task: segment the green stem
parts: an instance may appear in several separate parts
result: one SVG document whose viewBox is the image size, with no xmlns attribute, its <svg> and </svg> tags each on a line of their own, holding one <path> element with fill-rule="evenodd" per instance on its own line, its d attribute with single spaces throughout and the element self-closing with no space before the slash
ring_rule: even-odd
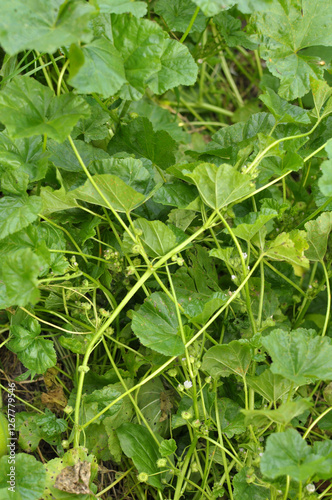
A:
<svg viewBox="0 0 332 500">
<path fill-rule="evenodd" d="M 75 408 L 75 434 L 74 443 L 75 447 L 79 447 L 79 435 L 80 431 L 79 426 L 79 414 L 84 381 L 85 371 L 87 369 L 89 357 L 95 346 L 100 340 L 105 330 L 110 326 L 130 300 L 147 280 L 149 279 L 153 272 L 165 263 L 173 255 L 179 252 L 198 236 L 208 228 L 204 225 L 186 240 L 173 250 L 169 252 L 163 257 L 150 269 L 145 272 L 116 308 L 108 319 L 94 335 L 87 347 L 83 360 L 77 388 L 77 392 Z M 172 362 L 177 358 L 173 357 L 159 369 L 161 371 Z M 96 415 L 91 421 L 83 426 L 82 429 L 91 422 L 95 420 L 97 417 Z M 139 384 L 129 390 L 131 392 L 141 385 Z M 154 377 L 153 376 L 145 378 L 145 382 Z M 211 217 L 207 223 L 209 225 Z M 120 399 L 125 396 L 123 394 Z M 101 414 L 104 414 L 105 409 Z M 111 405 L 115 404 L 114 401 Z"/>
<path fill-rule="evenodd" d="M 15 394 L 15 399 L 16 399 L 21 402 L 25 405 L 31 408 L 35 411 L 43 415 L 44 415 L 44 412 L 18 396 L 16 392 Z M 5 387 L 0 383 L 0 388 L 5 391 L 10 395 L 12 395 L 12 393 Z"/>
<path fill-rule="evenodd" d="M 54 92 L 54 89 L 51 80 L 47 71 L 45 67 L 44 61 L 43 60 L 39 52 L 37 50 L 36 53 L 40 62 L 41 62 L 41 67 L 46 81 L 50 89 Z"/>
<path fill-rule="evenodd" d="M 331 289 L 330 285 L 328 272 L 325 264 L 323 260 L 320 261 L 320 262 L 323 268 L 324 273 L 326 282 L 327 294 L 327 307 L 324 324 L 322 332 L 322 337 L 325 336 L 327 329 L 330 317 L 331 305 Z"/>
<path fill-rule="evenodd" d="M 242 249 L 237 238 L 229 225 L 226 220 L 217 209 L 217 213 L 225 227 L 226 227 L 230 235 L 233 240 L 238 251 L 241 262 L 243 276 L 246 278 L 247 274 L 247 270 L 246 265 L 243 254 Z M 247 310 L 251 325 L 253 336 L 256 332 L 256 324 L 253 315 L 251 306 L 249 286 L 246 282 L 245 289 L 245 294 L 246 300 Z"/>
<path fill-rule="evenodd" d="M 264 271 L 264 261 L 262 260 L 260 264 L 261 283 L 260 290 L 259 308 L 257 322 L 258 328 L 261 328 L 262 314 L 263 310 L 264 298 L 265 276 Z"/>
<path fill-rule="evenodd" d="M 199 108 L 205 110 L 211 111 L 227 116 L 231 117 L 234 113 L 230 111 L 208 103 L 197 102 L 197 103 L 190 102 L 186 102 L 186 106 L 187 104 L 193 108 Z M 165 104 L 173 105 L 177 106 L 178 104 L 177 102 L 173 101 L 164 101 Z"/>
<path fill-rule="evenodd" d="M 263 73 L 260 57 L 257 49 L 253 51 L 255 52 L 254 53 L 257 66 L 259 77 L 259 79 L 262 79 Z"/>
<path fill-rule="evenodd" d="M 87 263 L 88 262 L 80 247 L 78 245 L 75 240 L 70 233 L 66 229 L 61 226 L 57 225 L 55 222 L 50 219 L 49 219 L 44 215 L 40 214 L 39 217 L 55 227 L 63 231 L 67 236 L 78 251 L 80 256 L 82 257 L 85 263 Z"/>
<path fill-rule="evenodd" d="M 306 297 L 306 293 L 295 283 L 277 269 L 270 263 L 266 260 L 263 260 L 264 264 L 266 264 L 269 268 L 283 279 L 298 291 L 302 296 Z"/>
<path fill-rule="evenodd" d="M 317 424 L 321 419 L 331 411 L 332 411 L 332 406 L 328 407 L 323 413 L 316 418 L 307 429 L 305 433 L 303 434 L 302 438 L 305 440 L 311 431 Z"/>
<path fill-rule="evenodd" d="M 130 392 L 134 391 L 161 373 L 171 364 L 177 359 L 177 356 L 173 356 L 151 374 L 120 396 L 114 400 L 88 422 L 87 422 L 79 428 L 79 411 L 84 379 L 84 369 L 81 371 L 77 391 L 75 410 L 75 438 L 74 442 L 78 443 L 80 430 L 85 428 L 96 420 Z M 239 294 L 259 265 L 261 257 L 259 258 L 246 278 L 226 302 L 194 336 L 186 343 L 185 348 L 187 348 L 199 338 L 205 331 L 219 316 Z M 87 348 L 82 364 L 86 369 L 89 357 L 95 345 L 99 340 L 104 331 L 109 327 L 115 316 L 119 313 L 140 287 L 138 282 L 133 289 L 129 293 L 131 297 L 126 296 L 119 305 L 117 311 L 115 311 L 99 331 L 95 334 Z M 171 257 L 172 252 L 177 253 L 188 243 L 188 239 L 161 259 L 155 266 L 160 266 Z M 142 277 L 140 282 L 145 282 L 151 275 L 151 271 L 147 271 Z M 191 236 L 191 240 L 195 239 L 198 233 L 202 233 L 207 226 L 202 226 L 195 234 Z"/>
<path fill-rule="evenodd" d="M 306 296 L 303 301 L 297 318 L 293 327 L 295 329 L 299 326 L 306 311 L 310 303 L 307 306 L 308 301 L 308 297 Z M 312 286 L 311 285 L 314 279 L 317 268 L 318 262 L 315 262 L 313 266 L 308 286 Z"/>
<path fill-rule="evenodd" d="M 199 100 L 202 101 L 204 93 L 205 88 L 205 84 L 206 66 L 207 64 L 204 59 L 200 70 L 199 85 Z M 205 46 L 207 41 L 207 31 L 206 29 L 203 33 L 202 40 L 202 48 L 203 50 Z M 214 122 L 210 123 L 213 124 L 213 123 Z"/>
<path fill-rule="evenodd" d="M 290 477 L 291 476 L 287 475 L 286 480 L 286 488 L 284 498 L 284 500 L 287 500 L 290 486 Z"/>
<path fill-rule="evenodd" d="M 179 477 L 178 475 L 177 483 L 174 495 L 173 500 L 179 500 L 179 499 L 182 495 L 181 496 L 182 485 L 185 478 L 185 475 L 191 459 L 193 453 L 194 453 L 198 439 L 199 438 L 195 436 L 192 442 L 186 455 L 186 457 L 183 463 L 181 471 Z"/>
<path fill-rule="evenodd" d="M 233 90 L 235 98 L 239 106 L 241 107 L 245 104 L 244 103 L 241 96 L 228 67 L 227 62 L 224 56 L 222 51 L 220 51 L 220 56 L 221 66 L 227 81 L 232 90 Z M 216 29 L 215 26 L 211 20 L 211 22 L 212 32 L 215 39 L 218 44 L 218 34 Z"/>
<path fill-rule="evenodd" d="M 66 70 L 69 64 L 70 60 L 68 59 L 63 66 L 59 75 L 57 85 L 57 96 L 60 96 L 61 92 L 61 87 L 63 78 Z"/>
<path fill-rule="evenodd" d="M 185 32 L 181 38 L 180 41 L 180 43 L 183 43 L 187 37 L 189 33 L 190 32 L 192 27 L 199 12 L 200 8 L 201 7 L 197 6 L 193 15 Z"/>
<path fill-rule="evenodd" d="M 123 474 L 104 489 L 95 495 L 96 497 L 100 497 L 101 496 L 108 491 L 118 484 L 121 481 L 134 469 L 134 466 L 133 466 Z"/>
<path fill-rule="evenodd" d="M 93 177 L 90 173 L 83 161 L 70 135 L 69 134 L 68 140 L 72 148 L 77 159 L 86 175 L 93 186 L 106 205 L 113 214 L 117 219 L 120 224 L 121 224 L 132 240 L 134 242 L 136 242 L 136 238 L 132 234 L 127 226 L 123 221 L 111 204 L 100 189 L 96 183 Z"/>
<path fill-rule="evenodd" d="M 312 134 L 319 124 L 321 120 L 319 118 L 316 123 L 312 128 L 311 130 L 305 133 L 280 138 L 275 141 L 268 146 L 262 151 L 258 154 L 249 167 L 246 172 L 247 173 L 248 173 L 254 169 L 259 163 L 263 158 L 267 152 L 280 143 L 285 141 L 306 137 Z"/>
<path fill-rule="evenodd" d="M 216 421 L 218 433 L 218 438 L 220 442 L 221 446 L 221 450 L 222 458 L 223 465 L 226 476 L 226 480 L 230 499 L 233 500 L 233 494 L 228 467 L 227 458 L 226 459 L 225 449 L 223 443 L 222 431 L 221 429 L 219 411 L 217 394 L 217 390 L 216 381 L 214 384 L 214 389 L 216 397 L 215 398 L 215 403 Z"/>
<path fill-rule="evenodd" d="M 302 227 L 309 221 L 314 218 L 328 206 L 332 201 L 332 196 L 325 201 L 323 205 L 322 205 L 318 208 L 310 215 L 295 228 L 298 229 Z"/>
</svg>

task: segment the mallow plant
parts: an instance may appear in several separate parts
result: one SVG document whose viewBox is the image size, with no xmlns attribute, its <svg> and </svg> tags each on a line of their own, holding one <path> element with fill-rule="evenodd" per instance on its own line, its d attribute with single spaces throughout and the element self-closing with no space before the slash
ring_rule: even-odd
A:
<svg viewBox="0 0 332 500">
<path fill-rule="evenodd" d="M 122 499 L 252 500 L 325 499 L 332 497 L 332 328 L 331 324 L 332 138 L 332 3 L 328 0 L 65 0 L 2 0 L 0 20 L 1 69 L 0 96 L 0 367 L 3 402 L 0 415 L 0 498 L 17 500 Z"/>
</svg>

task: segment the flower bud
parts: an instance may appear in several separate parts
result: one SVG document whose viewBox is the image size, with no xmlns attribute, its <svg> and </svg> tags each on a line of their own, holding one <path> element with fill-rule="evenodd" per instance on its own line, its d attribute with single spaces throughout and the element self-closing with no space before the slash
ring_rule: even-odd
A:
<svg viewBox="0 0 332 500">
<path fill-rule="evenodd" d="M 141 482 L 147 482 L 149 477 L 148 473 L 142 472 L 138 475 L 138 480 Z"/>
</svg>

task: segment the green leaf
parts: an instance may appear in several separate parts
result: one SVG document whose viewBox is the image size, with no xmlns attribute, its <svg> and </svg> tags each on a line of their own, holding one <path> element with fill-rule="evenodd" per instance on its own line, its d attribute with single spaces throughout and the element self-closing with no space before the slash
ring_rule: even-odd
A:
<svg viewBox="0 0 332 500">
<path fill-rule="evenodd" d="M 168 440 L 163 440 L 160 444 L 159 448 L 159 452 L 162 457 L 166 457 L 171 455 L 175 453 L 177 448 L 176 441 L 173 439 L 166 439 Z"/>
<path fill-rule="evenodd" d="M 148 425 L 153 432 L 162 436 L 166 434 L 169 427 L 169 418 L 171 415 L 170 411 L 166 411 L 166 408 L 162 413 L 162 400 L 169 400 L 169 398 L 165 391 L 164 385 L 159 377 L 155 377 L 154 379 L 149 381 L 140 388 L 137 399 L 137 403 Z"/>
<path fill-rule="evenodd" d="M 32 370 L 36 373 L 41 374 L 45 373 L 47 369 L 51 368 L 55 366 L 57 361 L 56 353 L 54 348 L 53 341 L 40 338 L 36 338 L 26 349 L 21 351 L 17 353 L 17 357 L 25 367 Z"/>
<path fill-rule="evenodd" d="M 131 402 L 127 396 L 121 400 L 122 404 L 118 412 L 111 416 L 107 416 L 103 421 L 103 424 L 106 430 L 108 437 L 108 446 L 111 457 L 111 459 L 118 463 L 121 461 L 122 456 L 122 452 L 119 440 L 116 433 L 116 429 L 121 426 L 125 422 L 130 422 L 133 416 L 134 412 L 133 406 Z M 114 384 L 114 388 L 117 388 L 121 394 L 124 392 L 124 389 L 120 382 L 120 384 Z M 126 385 L 128 388 L 132 387 L 133 383 L 130 379 L 126 379 Z"/>
<path fill-rule="evenodd" d="M 154 132 L 151 122 L 146 118 L 139 117 L 128 124 L 120 127 L 117 132 L 108 145 L 108 151 L 111 155 L 123 151 L 133 154 L 138 158 L 146 158 L 150 160 L 155 164 L 164 169 L 175 163 L 174 151 L 176 143 L 166 131 L 162 130 Z"/>
<path fill-rule="evenodd" d="M 263 209 L 258 212 L 251 212 L 244 217 L 236 220 L 236 227 L 232 228 L 233 233 L 238 237 L 245 240 L 245 241 L 249 241 L 266 225 L 268 221 L 278 216 L 278 211 L 270 209 Z M 218 252 L 218 250 L 215 251 Z"/>
<path fill-rule="evenodd" d="M 92 98 L 87 96 L 85 100 L 90 106 L 91 113 L 90 116 L 84 119 L 80 119 L 75 126 L 70 136 L 74 139 L 80 135 L 84 135 L 84 141 L 88 143 L 94 140 L 101 140 L 105 138 L 109 135 L 109 131 L 106 123 L 110 121 L 110 117 L 108 113 L 104 111 L 98 103 Z"/>
<path fill-rule="evenodd" d="M 282 156 L 273 156 L 265 157 L 261 163 L 263 177 L 265 172 L 268 174 L 267 178 L 269 179 L 273 176 L 281 176 L 289 171 L 297 171 L 303 167 L 304 162 L 302 157 L 295 152 L 287 151 L 284 155 L 282 152 Z"/>
<path fill-rule="evenodd" d="M 82 168 L 68 140 L 66 140 L 60 144 L 50 139 L 47 143 L 47 149 L 51 154 L 50 159 L 55 166 L 67 172 L 82 172 Z M 88 167 L 92 166 L 93 162 L 109 158 L 109 155 L 102 149 L 95 147 L 91 144 L 88 144 L 81 140 L 73 140 L 74 144 L 80 155 L 85 165 Z"/>
<path fill-rule="evenodd" d="M 327 197 L 332 197 L 332 140 L 330 139 L 325 147 L 327 153 L 329 158 L 329 160 L 323 162 L 320 168 L 322 172 L 322 176 L 319 178 L 318 183 L 319 188 L 322 194 Z"/>
<path fill-rule="evenodd" d="M 180 303 L 183 308 L 185 314 L 190 318 L 192 322 L 196 322 L 202 324 L 206 323 L 216 310 L 224 304 L 230 296 L 220 290 L 213 274 L 214 269 L 206 267 L 200 269 L 198 265 L 194 265 L 191 271 L 181 268 L 174 274 L 173 282 L 178 302 Z"/>
<path fill-rule="evenodd" d="M 8 488 L 11 486 L 8 482 L 12 465 L 8 459 L 8 455 L 4 456 L 0 459 L 0 495 L 2 500 L 38 500 L 42 497 L 46 480 L 46 475 L 44 467 L 42 463 L 36 460 L 34 456 L 22 453 L 18 453 L 15 457 L 15 479 L 13 487 L 15 489 L 11 490 Z"/>
<path fill-rule="evenodd" d="M 38 301 L 39 297 L 38 282 L 37 278 L 43 265 L 39 258 L 35 255 L 31 249 L 20 249 L 4 257 L 0 264 L 0 286 L 2 289 L 0 296 L 0 308 L 6 308 L 14 305 L 25 306 L 30 302 L 34 304 Z"/>
<path fill-rule="evenodd" d="M 182 85 L 191 85 L 195 84 L 198 72 L 198 68 L 187 47 L 175 40 L 167 38 L 164 41 L 162 53 L 160 54 L 161 69 L 150 77 L 147 82 L 152 91 L 157 94 L 161 94 L 172 88 Z"/>
<path fill-rule="evenodd" d="M 87 180 L 83 186 L 75 190 L 70 193 L 71 197 L 87 202 L 108 208 L 110 204 L 116 211 L 123 212 L 129 212 L 136 206 L 141 204 L 146 197 L 129 186 L 127 186 L 118 176 L 107 174 L 91 176 L 94 182 L 104 197 L 99 194 L 89 179 Z"/>
<path fill-rule="evenodd" d="M 256 137 L 259 132 L 268 133 L 272 128 L 275 122 L 274 118 L 271 114 L 262 112 L 263 113 L 257 113 L 253 115 L 246 121 L 242 121 L 234 124 L 228 127 L 223 127 L 212 136 L 213 142 L 210 147 L 216 148 L 216 143 L 223 149 L 236 146 L 241 143 L 241 147 L 247 144 Z"/>
<path fill-rule="evenodd" d="M 143 243 L 144 248 L 148 255 L 153 258 L 165 255 L 177 245 L 176 237 L 173 231 L 163 223 L 160 221 L 149 221 L 139 217 L 134 224 L 136 228 L 141 230 L 143 234 L 139 237 Z"/>
<path fill-rule="evenodd" d="M 78 205 L 74 196 L 72 195 L 73 191 L 67 193 L 63 187 L 55 191 L 48 186 L 41 188 L 40 195 L 42 201 L 42 205 L 41 214 L 48 216 L 50 214 L 58 211 L 65 210 L 77 207 Z"/>
<path fill-rule="evenodd" d="M 246 429 L 244 422 L 244 417 L 241 411 L 241 407 L 231 399 L 222 397 L 224 398 L 218 399 L 218 406 L 220 422 L 220 430 L 229 438 L 231 438 L 235 435 L 244 433 Z"/>
<path fill-rule="evenodd" d="M 0 35 L 0 43 L 8 54 L 14 54 L 26 50 L 35 50 L 41 52 L 53 53 L 62 46 L 66 46 L 81 41 L 86 42 L 91 39 L 92 34 L 88 26 L 88 22 L 97 12 L 89 3 L 73 0 L 64 4 L 63 0 L 16 0 L 14 4 L 11 0 L 3 0 L 1 6 Z"/>
<path fill-rule="evenodd" d="M 305 228 L 307 232 L 307 240 L 309 244 L 309 247 L 306 252 L 306 257 L 310 260 L 315 261 L 319 261 L 323 260 L 327 250 L 327 246 L 329 235 L 332 229 L 332 212 L 323 212 L 316 220 L 310 221 L 305 224 Z"/>
<path fill-rule="evenodd" d="M 300 266 L 305 268 L 309 268 L 309 262 L 303 252 L 308 248 L 308 244 L 305 238 L 305 231 L 294 230 L 289 233 L 282 232 L 276 239 L 270 242 L 269 247 L 265 252 L 265 255 L 276 260 L 284 260 L 295 266 Z"/>
<path fill-rule="evenodd" d="M 90 407 L 92 412 L 98 413 L 104 410 L 105 406 L 111 402 L 117 399 L 121 394 L 115 384 L 110 384 L 112 385 L 105 386 L 101 389 L 98 389 L 92 392 L 91 394 L 85 395 L 83 402 L 85 408 Z M 122 401 L 121 400 L 116 403 L 103 414 L 96 422 L 100 421 L 106 417 L 110 417 L 117 413 L 121 409 L 122 405 Z M 87 420 L 91 417 L 89 417 L 85 420 Z"/>
<path fill-rule="evenodd" d="M 48 164 L 48 153 L 42 150 L 42 139 L 38 137 L 23 139 L 12 140 L 5 132 L 0 132 L 0 175 L 2 190 L 15 194 L 26 192 L 28 182 L 37 181 L 43 178 L 46 172 Z M 26 184 L 21 190 L 16 186 L 21 184 L 23 178 Z"/>
<path fill-rule="evenodd" d="M 319 118 L 321 109 L 325 102 L 332 94 L 332 88 L 328 85 L 326 81 L 319 80 L 314 78 L 310 75 L 310 85 L 315 105 L 316 114 Z"/>
<path fill-rule="evenodd" d="M 237 340 L 235 340 L 227 344 L 220 345 L 210 348 L 203 358 L 202 370 L 206 371 L 209 374 L 214 377 L 220 377 L 218 376 L 226 377 L 232 374 L 235 374 L 243 378 L 246 374 L 249 368 L 251 360 L 251 348 L 247 343 L 243 343 Z"/>
<path fill-rule="evenodd" d="M 256 11 L 264 11 L 269 9 L 271 3 L 275 0 L 237 0 L 236 3 L 240 11 L 247 14 L 252 13 Z M 233 5 L 234 2 L 231 0 L 226 0 L 226 4 L 231 3 Z"/>
<path fill-rule="evenodd" d="M 146 19 L 138 19 L 132 16 L 122 15 L 112 15 L 112 23 L 111 27 L 114 45 L 124 60 L 125 76 L 128 83 L 123 86 L 121 90 L 120 95 L 123 99 L 134 100 L 141 98 L 146 88 L 148 79 L 162 68 L 160 59 L 163 49 L 165 35 L 159 25 Z"/>
<path fill-rule="evenodd" d="M 264 398 L 271 402 L 275 402 L 286 394 L 288 394 L 292 387 L 292 382 L 291 382 L 280 375 L 275 374 L 269 369 L 265 369 L 259 376 L 255 376 L 247 375 L 247 384 L 251 387 L 257 392 Z"/>
<path fill-rule="evenodd" d="M 132 329 L 136 336 L 140 339 L 141 343 L 147 347 L 167 356 L 176 356 L 181 355 L 184 351 L 184 345 L 179 334 L 179 327 L 174 303 L 167 295 L 161 292 L 156 292 L 146 299 L 144 303 L 138 310 L 133 312 Z"/>
<path fill-rule="evenodd" d="M 152 190 L 155 184 L 153 178 L 151 178 L 151 171 L 144 166 L 141 160 L 130 158 L 107 158 L 109 159 L 95 161 L 90 169 L 93 173 L 100 174 L 109 174 L 116 175 L 122 179 L 126 184 L 137 191 L 146 195 Z"/>
<path fill-rule="evenodd" d="M 329 338 L 317 336 L 315 330 L 306 330 L 301 328 L 290 332 L 279 329 L 273 330 L 270 334 L 262 339 L 262 343 L 268 351 L 273 361 L 271 366 L 271 370 L 274 374 L 278 374 L 292 381 L 297 385 L 302 385 L 319 380 L 327 380 L 332 379 L 332 347 Z"/>
<path fill-rule="evenodd" d="M 235 18 L 227 12 L 222 12 L 214 17 L 214 22 L 218 27 L 219 31 L 223 37 L 228 47 L 235 47 L 239 45 L 244 47 L 250 50 L 254 50 L 257 46 L 241 28 L 242 23 L 240 19 Z"/>
<path fill-rule="evenodd" d="M 192 18 L 195 11 L 195 6 L 191 0 L 173 0 L 171 3 L 167 0 L 158 0 L 154 9 L 157 14 L 163 17 L 170 30 L 174 31 L 185 32 Z M 191 32 L 201 32 L 205 29 L 206 23 L 206 18 L 200 10 L 190 31 Z"/>
<path fill-rule="evenodd" d="M 124 423 L 116 431 L 123 451 L 128 457 L 132 459 L 139 473 L 144 472 L 149 474 L 148 483 L 157 488 L 162 489 L 160 470 L 157 466 L 157 462 L 160 457 L 158 446 L 151 436 L 148 430 L 144 427 L 140 425 L 129 423 Z"/>
<path fill-rule="evenodd" d="M 307 125 L 311 123 L 309 116 L 307 111 L 298 106 L 291 105 L 286 101 L 280 97 L 272 90 L 272 89 L 268 88 L 265 90 L 265 94 L 259 96 L 259 98 L 265 105 L 274 116 L 278 123 L 293 123 L 303 125 Z"/>
<path fill-rule="evenodd" d="M 195 183 L 204 202 L 212 208 L 220 209 L 242 198 L 254 190 L 254 186 L 250 175 L 242 174 L 229 165 L 224 164 L 219 167 L 208 163 L 203 163 L 195 168 L 193 172 L 187 174 Z"/>
<path fill-rule="evenodd" d="M 267 67 L 273 75 L 280 79 L 279 95 L 288 100 L 292 100 L 305 94 L 310 90 L 309 77 L 322 79 L 324 69 L 317 65 L 318 59 L 301 53 L 301 49 L 319 45 L 328 46 L 332 45 L 332 37 L 329 27 L 332 21 L 332 6 L 329 0 L 306 0 L 300 4 L 292 0 L 286 0 L 285 2 L 277 1 L 272 2 L 267 12 L 258 12 L 253 17 L 253 22 L 257 31 L 262 38 L 261 55 L 266 61 Z"/>
<path fill-rule="evenodd" d="M 244 13 L 251 13 L 257 10 L 259 11 L 268 9 L 270 4 L 272 0 L 193 0 L 195 4 L 199 6 L 202 10 L 206 17 L 210 17 L 214 16 L 219 13 L 232 7 L 237 4 L 239 9 Z"/>
<path fill-rule="evenodd" d="M 139 116 L 148 118 L 152 124 L 154 131 L 165 130 L 177 142 L 188 143 L 190 138 L 188 133 L 184 131 L 180 119 L 174 119 L 174 115 L 172 115 L 170 111 L 161 107 L 156 103 L 144 97 L 141 101 L 133 101 L 130 106 L 130 110 L 136 112 Z"/>
<path fill-rule="evenodd" d="M 291 401 L 281 404 L 277 409 L 273 410 L 241 410 L 245 416 L 245 420 L 246 426 L 253 425 L 260 427 L 268 425 L 270 423 L 275 423 L 286 426 L 290 423 L 292 419 L 303 414 L 307 410 L 313 405 L 307 400 L 305 399 L 301 399 L 297 401 Z"/>
<path fill-rule="evenodd" d="M 0 239 L 4 238 L 9 235 L 14 233 L 29 225 L 32 221 L 36 220 L 41 209 L 41 197 L 24 195 L 20 197 L 13 197 L 5 196 L 0 199 Z"/>
<path fill-rule="evenodd" d="M 147 6 L 145 2 L 141 1 L 127 0 L 97 0 L 98 5 L 101 14 L 112 14 L 110 13 L 118 14 L 129 13 L 138 18 L 142 17 L 146 14 L 147 10 Z"/>
<path fill-rule="evenodd" d="M 35 450 L 42 439 L 52 445 L 60 446 L 61 442 L 62 433 L 66 431 L 68 426 L 67 422 L 61 418 L 57 418 L 49 409 L 45 409 L 45 414 L 22 412 L 19 413 L 17 417 L 17 430 L 19 430 L 19 444 L 22 449 L 30 453 Z"/>
<path fill-rule="evenodd" d="M 156 203 L 160 203 L 164 205 L 168 205 L 173 206 L 180 208 L 185 208 L 197 198 L 198 194 L 196 189 L 192 186 L 184 183 L 180 181 L 166 183 L 158 189 L 153 197 L 153 199 Z"/>
<path fill-rule="evenodd" d="M 20 352 L 24 350 L 40 335 L 41 329 L 39 322 L 22 311 L 19 311 L 12 319 L 12 325 L 10 331 L 12 337 L 8 344 L 8 348 L 14 352 Z"/>
<path fill-rule="evenodd" d="M 115 94 L 122 86 L 126 81 L 124 64 L 120 54 L 108 39 L 101 37 L 82 47 L 81 49 L 77 47 L 69 53 L 69 59 L 74 61 L 74 66 L 70 68 L 70 76 L 69 83 L 81 93 L 97 93 L 106 98 Z M 78 49 L 81 51 L 80 57 L 82 58 L 83 64 L 78 67 L 75 63 Z"/>
<path fill-rule="evenodd" d="M 310 446 L 304 441 L 299 433 L 294 429 L 289 429 L 284 432 L 273 434 L 267 438 L 266 447 L 265 451 L 261 459 L 261 471 L 266 476 L 272 478 L 288 475 L 297 481 L 305 481 L 319 472 L 326 462 L 331 463 L 332 459 L 331 452 L 327 457 L 315 454 Z"/>
<path fill-rule="evenodd" d="M 226 0 L 226 2 L 222 0 L 193 0 L 196 5 L 200 7 L 203 12 L 205 16 L 210 17 L 214 16 L 220 12 L 227 9 L 231 6 L 235 4 L 235 1 L 227 2 Z M 229 4 L 231 5 L 227 5 L 227 3 Z"/>
<path fill-rule="evenodd" d="M 9 135 L 15 138 L 30 137 L 36 135 L 45 134 L 50 137 L 59 142 L 64 141 L 80 118 L 87 117 L 90 113 L 87 103 L 81 98 L 70 93 L 65 94 L 58 96 L 54 96 L 53 92 L 47 87 L 41 84 L 32 78 L 24 76 L 14 78 L 0 93 L 0 120 L 6 125 Z"/>
<path fill-rule="evenodd" d="M 247 475 L 249 475 L 249 467 L 243 467 L 239 473 L 235 474 L 233 479 L 234 495 L 234 500 L 266 500 L 266 488 L 259 486 L 255 484 L 251 484 L 247 482 Z"/>
<path fill-rule="evenodd" d="M 178 228 L 184 231 L 188 228 L 196 216 L 195 212 L 194 212 L 190 210 L 178 209 L 174 209 L 169 213 L 168 218 L 168 222 Z"/>
</svg>

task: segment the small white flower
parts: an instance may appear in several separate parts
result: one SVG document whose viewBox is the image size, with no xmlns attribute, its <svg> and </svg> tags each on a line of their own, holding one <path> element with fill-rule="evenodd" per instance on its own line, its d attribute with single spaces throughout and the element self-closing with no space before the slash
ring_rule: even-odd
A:
<svg viewBox="0 0 332 500">
<path fill-rule="evenodd" d="M 308 288 L 311 289 L 312 289 L 312 285 L 309 285 Z"/>
<path fill-rule="evenodd" d="M 240 453 L 241 452 L 244 452 L 244 448 L 239 448 Z"/>
<path fill-rule="evenodd" d="M 184 384 L 185 389 L 190 389 L 192 386 L 193 385 L 191 381 L 187 380 L 185 380 L 183 386 Z"/>
<path fill-rule="evenodd" d="M 231 279 L 234 280 L 236 279 L 236 276 L 235 275 L 231 275 Z"/>
<path fill-rule="evenodd" d="M 247 266 L 247 269 L 250 270 L 250 266 Z"/>
<path fill-rule="evenodd" d="M 244 259 L 248 258 L 247 257 L 247 253 L 245 252 L 242 254 Z"/>
<path fill-rule="evenodd" d="M 315 485 L 310 483 L 310 484 L 307 485 L 306 488 L 309 493 L 313 493 L 314 492 L 316 488 L 315 489 Z"/>
<path fill-rule="evenodd" d="M 261 453 L 260 451 L 259 456 L 262 457 L 263 455 L 262 451 Z"/>
<path fill-rule="evenodd" d="M 203 62 L 203 59 L 199 59 L 196 61 L 200 64 L 204 63 Z"/>
<path fill-rule="evenodd" d="M 183 359 L 182 357 L 182 361 L 186 361 L 186 360 L 185 356 Z"/>
</svg>

